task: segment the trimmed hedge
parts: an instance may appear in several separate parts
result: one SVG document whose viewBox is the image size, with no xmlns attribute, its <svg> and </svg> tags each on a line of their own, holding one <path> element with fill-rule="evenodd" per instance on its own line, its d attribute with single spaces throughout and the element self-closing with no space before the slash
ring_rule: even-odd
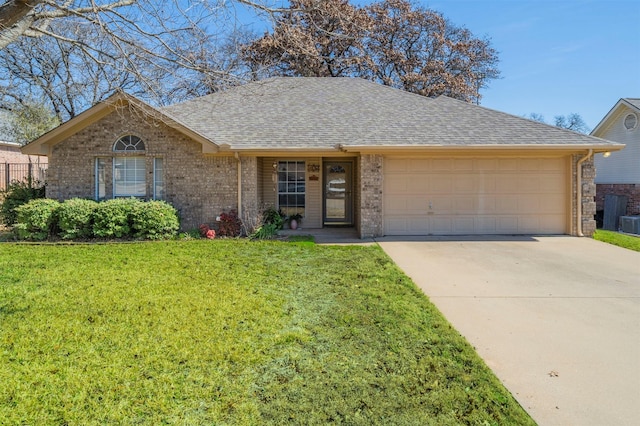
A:
<svg viewBox="0 0 640 426">
<path fill-rule="evenodd" d="M 104 238 L 123 238 L 132 236 L 132 230 L 131 226 L 133 209 L 142 202 L 137 199 L 133 198 L 128 199 L 112 199 L 99 203 L 94 212 L 94 221 L 93 230 L 94 236 Z"/>
<path fill-rule="evenodd" d="M 56 212 L 59 208 L 61 204 L 55 199 L 36 199 L 20 206 L 15 209 L 17 222 L 15 227 L 19 238 L 37 241 L 43 241 L 50 237 L 53 233 L 56 223 Z"/>
<path fill-rule="evenodd" d="M 98 203 L 92 200 L 72 199 L 62 203 L 49 199 L 34 200 L 16 209 L 17 217 L 16 231 L 19 238 L 41 241 L 57 234 L 61 239 L 114 238 L 162 239 L 174 237 L 179 229 L 178 213 L 175 208 L 163 201 L 143 202 L 132 198 L 130 199 L 113 199 Z"/>
<path fill-rule="evenodd" d="M 132 222 L 131 226 L 135 238 L 153 239 L 166 239 L 176 235 L 179 228 L 179 224 L 178 215 L 176 209 L 167 203 L 162 201 L 151 201 L 144 203 L 139 203 L 132 211 Z"/>
<path fill-rule="evenodd" d="M 76 198 L 63 202 L 58 210 L 58 227 L 60 231 L 58 235 L 63 239 L 68 239 L 89 238 L 93 236 L 93 228 L 94 212 L 98 205 L 97 201 Z"/>
</svg>

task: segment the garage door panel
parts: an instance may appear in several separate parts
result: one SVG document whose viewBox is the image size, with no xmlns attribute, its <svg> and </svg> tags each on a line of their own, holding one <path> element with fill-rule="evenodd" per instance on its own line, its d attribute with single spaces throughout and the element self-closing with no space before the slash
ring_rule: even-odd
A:
<svg viewBox="0 0 640 426">
<path fill-rule="evenodd" d="M 456 159 L 453 163 L 453 171 L 458 171 L 456 172 L 465 171 L 473 171 L 476 160 L 472 159 Z"/>
<path fill-rule="evenodd" d="M 420 158 L 388 161 L 385 157 L 384 203 L 385 235 L 431 235 L 565 233 L 567 224 L 567 169 L 568 161 L 564 158 L 534 158 L 530 159 L 504 158 Z"/>
<path fill-rule="evenodd" d="M 436 194 L 448 194 L 452 193 L 453 189 L 453 177 L 445 175 L 446 176 L 438 176 L 430 175 L 428 180 L 429 184 L 429 192 Z"/>
<path fill-rule="evenodd" d="M 518 183 L 517 175 L 511 179 L 501 178 L 496 178 L 496 193 L 499 194 L 506 194 L 504 195 L 518 193 L 518 187 L 519 181 Z"/>
<path fill-rule="evenodd" d="M 387 158 L 384 163 L 385 172 L 392 173 L 405 173 L 409 170 L 408 165 L 409 161 L 406 159 L 401 159 Z"/>
<path fill-rule="evenodd" d="M 498 159 L 498 167 L 497 171 L 500 172 L 517 172 L 518 170 L 518 160 L 516 159 Z"/>
<path fill-rule="evenodd" d="M 489 214 L 494 214 L 498 211 L 497 207 L 498 203 L 498 198 L 489 194 L 488 196 L 483 196 L 478 198 L 477 202 L 478 214 L 482 216 Z"/>
<path fill-rule="evenodd" d="M 408 193 L 408 183 L 410 179 L 407 175 L 390 175 L 385 176 L 385 186 L 388 193 L 393 194 L 404 194 Z"/>
<path fill-rule="evenodd" d="M 494 234 L 498 232 L 497 223 L 497 218 L 493 216 L 482 216 L 476 218 L 476 228 L 480 234 Z"/>
<path fill-rule="evenodd" d="M 453 166 L 453 159 L 433 159 L 431 160 L 422 160 L 423 170 L 427 171 L 436 172 L 448 172 L 452 170 Z"/>
<path fill-rule="evenodd" d="M 450 216 L 433 216 L 428 218 L 429 229 L 434 230 L 439 233 L 445 235 L 454 233 L 454 229 L 453 222 L 454 218 Z"/>
<path fill-rule="evenodd" d="M 518 205 L 519 197 L 517 196 L 498 196 L 496 199 L 496 210 L 504 214 L 517 214 L 519 211 Z"/>
<path fill-rule="evenodd" d="M 563 176 L 553 175 L 555 176 L 543 176 L 539 177 L 539 192 L 544 194 L 553 193 L 564 193 L 563 187 L 559 187 L 558 182 L 559 180 L 564 182 Z"/>
<path fill-rule="evenodd" d="M 476 163 L 476 170 L 481 171 L 486 171 L 493 172 L 497 170 L 498 168 L 499 161 L 496 159 L 478 159 Z"/>
<path fill-rule="evenodd" d="M 547 214 L 563 214 L 566 209 L 566 201 L 564 196 L 560 194 L 554 194 L 556 195 L 544 196 L 540 196 L 540 212 Z"/>
<path fill-rule="evenodd" d="M 477 177 L 470 175 L 463 175 L 459 176 L 454 176 L 453 180 L 454 180 L 453 188 L 456 193 L 477 193 L 479 185 Z"/>
<path fill-rule="evenodd" d="M 536 171 L 536 172 L 540 170 L 540 163 L 545 160 L 539 159 L 532 159 L 527 158 L 523 159 L 519 159 L 519 163 L 518 167 L 520 171 Z"/>
<path fill-rule="evenodd" d="M 429 188 L 429 184 L 428 180 L 419 176 L 413 179 L 409 179 L 407 183 L 407 190 L 412 194 L 417 194 L 415 193 L 421 194 L 427 192 Z"/>
<path fill-rule="evenodd" d="M 524 176 L 519 176 L 517 179 L 517 187 L 516 191 L 520 193 L 536 193 L 540 192 L 540 180 L 539 176 L 529 175 Z"/>
<path fill-rule="evenodd" d="M 540 165 L 540 170 L 545 171 L 554 171 L 558 173 L 564 173 L 566 161 L 562 158 L 548 158 L 543 160 Z"/>
<path fill-rule="evenodd" d="M 456 197 L 454 200 L 454 212 L 457 214 L 469 214 L 473 215 L 478 211 L 477 200 L 476 198 L 466 197 Z"/>
</svg>

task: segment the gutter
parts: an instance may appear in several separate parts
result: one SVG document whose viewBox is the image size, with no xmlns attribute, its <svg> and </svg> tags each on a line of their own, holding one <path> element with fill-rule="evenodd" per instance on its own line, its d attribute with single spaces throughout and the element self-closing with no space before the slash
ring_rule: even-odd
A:
<svg viewBox="0 0 640 426">
<path fill-rule="evenodd" d="M 577 216 L 577 237 L 584 237 L 582 229 L 582 164 L 587 160 L 592 157 L 593 153 L 593 149 L 589 149 L 588 153 L 585 156 L 578 160 L 576 167 L 577 169 L 577 206 L 576 210 Z"/>
</svg>

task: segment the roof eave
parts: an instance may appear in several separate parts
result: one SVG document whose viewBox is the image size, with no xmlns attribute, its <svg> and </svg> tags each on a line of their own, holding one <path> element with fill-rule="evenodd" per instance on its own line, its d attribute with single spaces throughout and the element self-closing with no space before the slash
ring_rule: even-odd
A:
<svg viewBox="0 0 640 426">
<path fill-rule="evenodd" d="M 613 143 L 608 144 L 584 144 L 576 145 L 540 144 L 485 144 L 463 145 L 384 145 L 380 146 L 362 145 L 342 145 L 338 148 L 345 152 L 367 152 L 374 151 L 379 152 L 402 151 L 443 151 L 447 150 L 454 151 L 472 150 L 476 151 L 513 151 L 517 150 L 536 151 L 561 151 L 572 152 L 589 150 L 593 150 L 593 153 L 618 151 L 624 148 L 625 144 Z"/>
<path fill-rule="evenodd" d="M 23 154 L 48 156 L 53 146 L 94 123 L 119 108 L 127 106 L 133 106 L 143 113 L 164 123 L 170 127 L 201 144 L 203 153 L 213 153 L 218 151 L 219 147 L 213 142 L 191 129 L 174 118 L 164 113 L 133 96 L 122 92 L 118 92 L 107 99 L 97 104 L 21 148 Z"/>
<path fill-rule="evenodd" d="M 591 136 L 600 137 L 601 132 L 606 128 L 610 120 L 618 111 L 623 105 L 631 110 L 640 111 L 636 106 L 628 102 L 625 98 L 621 98 L 610 110 L 600 122 L 596 126 L 590 133 Z"/>
</svg>

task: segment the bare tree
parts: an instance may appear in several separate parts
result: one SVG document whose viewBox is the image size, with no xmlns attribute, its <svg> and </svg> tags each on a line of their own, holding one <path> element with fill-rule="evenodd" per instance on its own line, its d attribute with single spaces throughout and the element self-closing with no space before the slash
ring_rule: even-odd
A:
<svg viewBox="0 0 640 426">
<path fill-rule="evenodd" d="M 245 59 L 268 75 L 333 76 L 358 76 L 426 96 L 446 95 L 471 102 L 480 99 L 479 91 L 491 80 L 499 77 L 497 52 L 491 48 L 489 40 L 476 38 L 467 29 L 453 25 L 437 12 L 417 7 L 405 0 L 386 0 L 361 8 L 351 5 L 348 0 L 293 0 L 289 11 L 276 16 L 274 30 L 245 48 Z"/>
<path fill-rule="evenodd" d="M 480 100 L 480 88 L 485 88 L 487 81 L 499 77 L 497 52 L 491 48 L 489 40 L 477 38 L 466 28 L 455 26 L 436 11 L 417 7 L 405 0 L 384 0 L 366 8 L 374 24 L 370 35 L 366 41 L 367 51 L 375 65 L 373 69 L 374 79 L 384 84 L 429 97 L 444 95 L 471 102 Z"/>
<path fill-rule="evenodd" d="M 576 113 L 570 113 L 568 116 L 560 115 L 554 117 L 554 125 L 557 127 L 581 133 L 588 133 L 590 130 L 580 115 Z M 543 115 L 538 113 L 530 113 L 526 118 L 543 123 L 546 123 L 545 119 Z"/>
<path fill-rule="evenodd" d="M 230 2 L 221 0 L 26 0 L 22 1 L 6 1 L 0 4 L 0 109 L 9 110 L 16 109 L 31 99 L 39 99 L 52 109 L 60 120 L 67 120 L 108 96 L 116 89 L 123 89 L 157 105 L 171 103 L 239 83 L 237 55 L 233 54 L 235 44 L 241 39 Z M 270 7 L 266 1 L 235 0 L 235 4 L 243 4 L 265 13 L 274 13 L 278 10 Z M 226 36 L 230 32 L 233 36 L 228 42 Z"/>
<path fill-rule="evenodd" d="M 366 69 L 365 62 L 369 59 L 365 52 L 364 40 L 371 27 L 372 23 L 365 10 L 351 5 L 348 0 L 292 0 L 288 11 L 282 13 L 277 16 L 273 33 L 269 33 L 245 47 L 245 58 L 248 62 L 257 66 L 267 75 L 336 77 L 360 74 Z"/>
<path fill-rule="evenodd" d="M 50 24 L 58 34 L 67 34 L 93 41 L 101 53 L 89 58 L 80 46 L 51 37 L 30 38 L 24 37 L 13 43 L 0 52 L 0 109 L 11 111 L 32 102 L 32 99 L 39 99 L 53 110 L 56 117 L 61 121 L 68 120 L 88 107 L 105 98 L 118 88 L 136 92 L 137 81 L 131 73 L 117 69 L 110 62 L 111 56 L 105 52 L 113 52 L 113 47 L 107 45 L 109 40 L 100 38 L 93 28 L 68 20 Z"/>
<path fill-rule="evenodd" d="M 554 122 L 555 126 L 566 129 L 581 133 L 588 133 L 590 130 L 580 115 L 576 113 L 571 113 L 567 116 L 559 115 L 554 117 Z"/>
</svg>

